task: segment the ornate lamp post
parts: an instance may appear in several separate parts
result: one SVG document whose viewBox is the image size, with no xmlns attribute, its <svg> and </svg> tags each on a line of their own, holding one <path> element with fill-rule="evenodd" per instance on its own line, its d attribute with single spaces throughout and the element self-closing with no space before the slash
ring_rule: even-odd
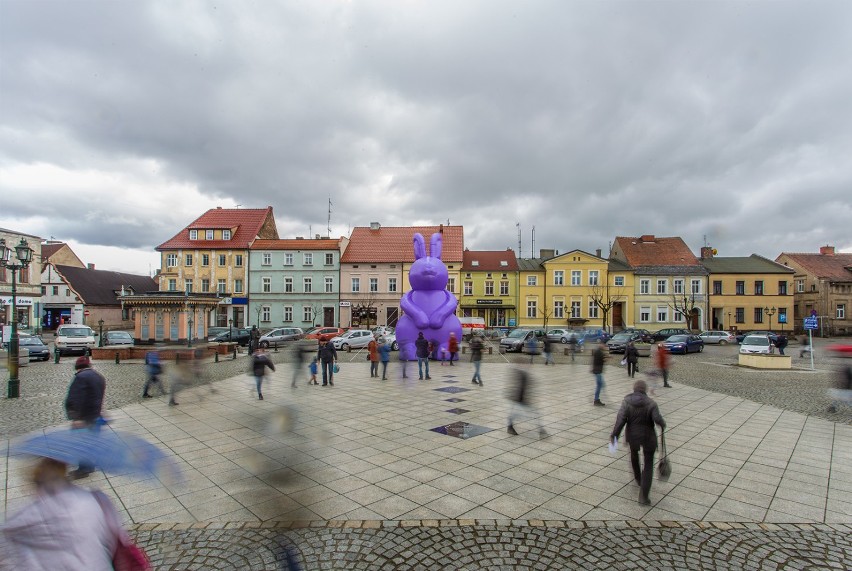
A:
<svg viewBox="0 0 852 571">
<path fill-rule="evenodd" d="M 99 331 L 99 342 L 98 346 L 103 348 L 103 329 L 104 321 L 105 320 L 101 319 L 98 321 Z"/>
<path fill-rule="evenodd" d="M 771 333 L 772 329 L 771 324 L 772 318 L 775 314 L 777 310 L 776 309 L 775 307 L 770 308 L 765 306 L 764 310 L 765 314 L 769 317 L 769 330 Z"/>
<path fill-rule="evenodd" d="M 28 267 L 32 259 L 33 250 L 28 245 L 27 241 L 22 238 L 19 244 L 13 248 L 7 247 L 5 239 L 0 239 L 0 266 L 11 270 L 12 276 L 12 301 L 11 334 L 8 355 L 9 361 L 8 365 L 9 375 L 7 390 L 7 398 L 19 398 L 19 381 L 18 377 L 19 365 L 19 340 L 17 330 L 17 306 L 16 302 L 17 284 L 17 272 Z M 15 260 L 12 256 L 13 251 L 15 252 Z"/>
<path fill-rule="evenodd" d="M 188 312 L 188 319 L 187 323 L 188 327 L 188 336 L 187 347 L 192 347 L 192 329 L 195 317 L 195 313 L 196 309 L 194 304 L 189 304 L 187 314 Z"/>
</svg>

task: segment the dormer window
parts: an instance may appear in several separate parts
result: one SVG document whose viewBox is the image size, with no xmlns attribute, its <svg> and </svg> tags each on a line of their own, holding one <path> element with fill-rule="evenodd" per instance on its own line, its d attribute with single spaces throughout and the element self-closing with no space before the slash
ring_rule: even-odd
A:
<svg viewBox="0 0 852 571">
<path fill-rule="evenodd" d="M 213 240 L 214 238 L 214 230 L 210 229 L 209 229 L 207 230 L 206 231 L 206 240 Z"/>
<path fill-rule="evenodd" d="M 189 233 L 189 239 L 192 240 L 197 240 L 198 238 L 198 231 L 196 230 L 190 230 Z"/>
<path fill-rule="evenodd" d="M 500 266 L 502 267 L 506 267 L 508 266 L 508 262 L 504 260 L 501 260 L 500 262 Z"/>
<path fill-rule="evenodd" d="M 225 240 L 230 240 L 231 238 L 231 231 L 230 229 L 226 229 L 222 231 L 222 239 Z"/>
<path fill-rule="evenodd" d="M 472 260 L 471 262 L 471 266 L 474 267 L 478 267 L 479 265 L 479 261 L 477 260 Z"/>
</svg>

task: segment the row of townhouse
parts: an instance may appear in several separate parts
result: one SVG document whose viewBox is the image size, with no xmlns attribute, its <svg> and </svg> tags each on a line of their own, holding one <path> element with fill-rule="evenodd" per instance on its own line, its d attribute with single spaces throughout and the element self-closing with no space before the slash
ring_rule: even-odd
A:
<svg viewBox="0 0 852 571">
<path fill-rule="evenodd" d="M 513 250 L 475 251 L 464 248 L 463 226 L 382 227 L 379 223 L 354 228 L 349 238 L 278 238 L 271 206 L 264 209 L 211 209 L 157 248 L 163 258 L 157 295 L 127 301 L 143 311 L 148 336 L 155 330 L 202 337 L 209 326 L 310 327 L 315 325 L 353 327 L 395 324 L 400 315 L 400 297 L 410 289 L 408 274 L 414 261 L 413 234 L 442 234 L 442 258 L 449 272 L 446 288 L 459 298 L 458 316 L 480 316 L 492 327 L 533 326 L 539 327 L 578 326 L 616 329 L 638 326 L 652 330 L 688 325 L 691 329 L 792 329 L 806 306 L 794 303 L 794 276 L 798 271 L 786 260 L 773 261 L 760 256 L 718 257 L 713 249 L 705 246 L 697 258 L 680 237 L 616 237 L 607 256 L 600 252 L 541 250 L 536 258 L 518 258 Z M 849 328 L 845 318 L 831 322 L 836 332 Z M 842 301 L 834 303 L 839 312 L 845 307 Z"/>
</svg>

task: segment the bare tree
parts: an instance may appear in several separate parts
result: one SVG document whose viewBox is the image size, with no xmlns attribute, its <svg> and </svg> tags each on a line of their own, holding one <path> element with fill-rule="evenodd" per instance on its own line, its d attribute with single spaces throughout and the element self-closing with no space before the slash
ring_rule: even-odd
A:
<svg viewBox="0 0 852 571">
<path fill-rule="evenodd" d="M 364 295 L 359 303 L 353 307 L 352 311 L 353 315 L 359 315 L 359 317 L 366 317 L 367 321 L 366 327 L 361 328 L 369 329 L 372 322 L 372 316 L 375 312 L 377 297 L 376 292 L 369 292 L 365 295 Z M 376 320 L 378 320 L 378 316 L 376 316 Z"/>
<path fill-rule="evenodd" d="M 612 286 L 607 279 L 603 284 L 599 283 L 591 287 L 591 291 L 590 298 L 599 309 L 602 315 L 602 323 L 604 331 L 610 332 L 608 319 L 614 305 L 624 300 L 624 286 Z"/>
<path fill-rule="evenodd" d="M 310 312 L 310 319 L 312 326 L 319 326 L 316 322 L 317 316 L 321 313 L 322 309 L 322 305 L 318 301 L 313 303 L 305 306 Z"/>
<path fill-rule="evenodd" d="M 692 317 L 697 310 L 700 300 L 696 299 L 697 294 L 691 291 L 688 293 L 685 288 L 681 293 L 672 293 L 671 299 L 667 304 L 676 314 L 680 314 L 685 323 L 685 328 L 692 332 Z"/>
</svg>

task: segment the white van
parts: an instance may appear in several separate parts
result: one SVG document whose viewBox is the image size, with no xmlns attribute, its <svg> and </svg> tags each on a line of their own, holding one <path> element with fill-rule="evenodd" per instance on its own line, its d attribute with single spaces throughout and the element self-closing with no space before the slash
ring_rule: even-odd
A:
<svg viewBox="0 0 852 571">
<path fill-rule="evenodd" d="M 62 355 L 69 353 L 79 352 L 85 354 L 96 346 L 96 334 L 90 327 L 79 324 L 63 324 L 56 329 L 54 342 L 55 346 Z"/>
<path fill-rule="evenodd" d="M 462 328 L 462 335 L 463 339 L 469 339 L 475 330 L 480 334 L 483 334 L 485 329 L 485 320 L 481 317 L 461 317 L 459 318 Z"/>
</svg>

